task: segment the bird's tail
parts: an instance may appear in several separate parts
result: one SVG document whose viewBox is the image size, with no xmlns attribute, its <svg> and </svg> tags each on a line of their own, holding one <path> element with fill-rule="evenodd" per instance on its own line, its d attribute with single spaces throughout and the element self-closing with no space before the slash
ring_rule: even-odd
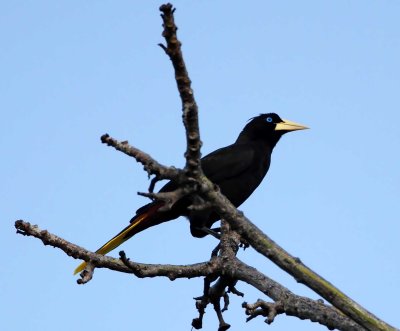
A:
<svg viewBox="0 0 400 331">
<path fill-rule="evenodd" d="M 154 215 L 157 211 L 164 203 L 156 203 L 154 204 L 150 204 L 138 210 L 139 212 L 131 221 L 129 225 L 120 232 L 97 250 L 95 253 L 99 254 L 104 255 L 113 250 L 136 234 L 153 225 L 160 223 L 156 222 L 153 224 L 152 220 Z M 82 262 L 74 271 L 74 275 L 84 270 L 87 264 L 86 262 Z M 144 208 L 148 206 L 150 208 Z"/>
</svg>

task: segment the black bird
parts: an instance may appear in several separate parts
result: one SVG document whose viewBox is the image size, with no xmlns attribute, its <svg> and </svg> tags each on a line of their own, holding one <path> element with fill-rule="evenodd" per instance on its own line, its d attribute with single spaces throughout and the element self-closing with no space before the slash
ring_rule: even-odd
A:
<svg viewBox="0 0 400 331">
<path fill-rule="evenodd" d="M 221 191 L 230 201 L 234 206 L 238 207 L 249 197 L 262 181 L 269 168 L 273 149 L 283 134 L 291 131 L 307 129 L 307 127 L 281 118 L 274 113 L 260 115 L 251 119 L 240 133 L 237 139 L 233 144 L 219 149 L 207 155 L 201 159 L 201 166 L 205 175 L 214 183 L 218 185 Z M 191 234 L 195 237 L 203 237 L 212 232 L 211 227 L 220 217 L 211 211 L 189 211 L 187 207 L 191 204 L 191 197 L 179 199 L 168 211 L 158 211 L 163 206 L 163 202 L 152 202 L 138 209 L 135 216 L 131 220 L 129 225 L 95 252 L 103 255 L 111 251 L 136 234 L 152 226 L 175 219 L 180 216 L 186 216 L 190 222 Z M 167 192 L 175 190 L 178 186 L 170 180 L 159 192 Z M 74 274 L 78 273 L 86 267 L 85 261 L 76 268 Z"/>
</svg>

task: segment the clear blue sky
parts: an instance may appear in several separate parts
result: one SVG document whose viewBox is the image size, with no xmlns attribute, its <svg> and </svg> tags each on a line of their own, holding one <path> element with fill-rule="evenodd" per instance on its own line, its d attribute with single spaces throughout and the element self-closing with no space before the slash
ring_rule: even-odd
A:
<svg viewBox="0 0 400 331">
<path fill-rule="evenodd" d="M 192 298 L 202 293 L 202 280 L 139 279 L 105 270 L 97 270 L 94 279 L 85 286 L 77 286 L 71 272 L 79 262 L 37 240 L 15 235 L 14 221 L 21 218 L 90 249 L 95 249 L 124 227 L 137 208 L 147 201 L 135 194 L 149 187 L 146 175 L 135 161 L 101 144 L 99 137 L 106 132 L 121 140 L 127 139 L 166 165 L 183 165 L 184 133 L 181 123 L 180 103 L 170 62 L 157 44 L 162 41 L 158 1 L 3 1 L 0 6 L 1 74 L 0 86 L 1 128 L 1 219 L 0 240 L 4 248 L 0 290 L 2 330 L 66 330 L 104 330 L 130 328 L 137 330 L 190 330 L 191 319 L 197 315 Z M 275 111 L 283 117 L 311 126 L 311 130 L 287 134 L 277 145 L 267 179 L 240 209 L 279 244 L 381 318 L 399 327 L 400 267 L 400 187 L 400 98 L 400 1 L 339 1 L 254 1 L 248 4 L 229 1 L 174 1 L 179 34 L 199 108 L 204 154 L 231 143 L 249 118 L 260 113 Z M 122 246 L 129 257 L 136 261 L 158 263 L 191 263 L 205 260 L 216 243 L 212 238 L 192 239 L 186 219 L 181 219 L 146 231 Z M 231 306 L 225 317 L 234 330 L 324 330 L 321 326 L 289 317 L 278 317 L 273 325 L 266 327 L 260 318 L 246 324 L 240 298 L 231 297 Z M 250 249 L 238 256 L 299 294 L 318 297 Z M 204 319 L 204 330 L 217 330 L 217 320 L 210 306 Z M 251 303 L 263 295 L 240 283 L 238 289 L 246 293 L 245 300 Z"/>
</svg>

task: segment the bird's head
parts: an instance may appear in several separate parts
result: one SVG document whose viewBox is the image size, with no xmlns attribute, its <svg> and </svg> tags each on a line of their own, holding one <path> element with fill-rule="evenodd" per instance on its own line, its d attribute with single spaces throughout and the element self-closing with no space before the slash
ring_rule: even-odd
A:
<svg viewBox="0 0 400 331">
<path fill-rule="evenodd" d="M 308 127 L 302 125 L 288 120 L 282 119 L 275 113 L 268 113 L 266 114 L 261 114 L 249 120 L 249 121 L 240 134 L 237 141 L 256 140 L 263 140 L 271 144 L 271 147 L 274 147 L 279 140 L 282 135 L 288 132 L 299 130 L 308 129 Z"/>
</svg>

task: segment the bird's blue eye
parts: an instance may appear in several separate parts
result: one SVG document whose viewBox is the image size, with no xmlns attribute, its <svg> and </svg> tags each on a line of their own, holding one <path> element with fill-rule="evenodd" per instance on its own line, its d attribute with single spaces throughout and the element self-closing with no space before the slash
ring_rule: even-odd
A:
<svg viewBox="0 0 400 331">
<path fill-rule="evenodd" d="M 270 117 L 267 117 L 266 120 L 268 123 L 272 123 L 273 121 L 274 120 Z"/>
</svg>

